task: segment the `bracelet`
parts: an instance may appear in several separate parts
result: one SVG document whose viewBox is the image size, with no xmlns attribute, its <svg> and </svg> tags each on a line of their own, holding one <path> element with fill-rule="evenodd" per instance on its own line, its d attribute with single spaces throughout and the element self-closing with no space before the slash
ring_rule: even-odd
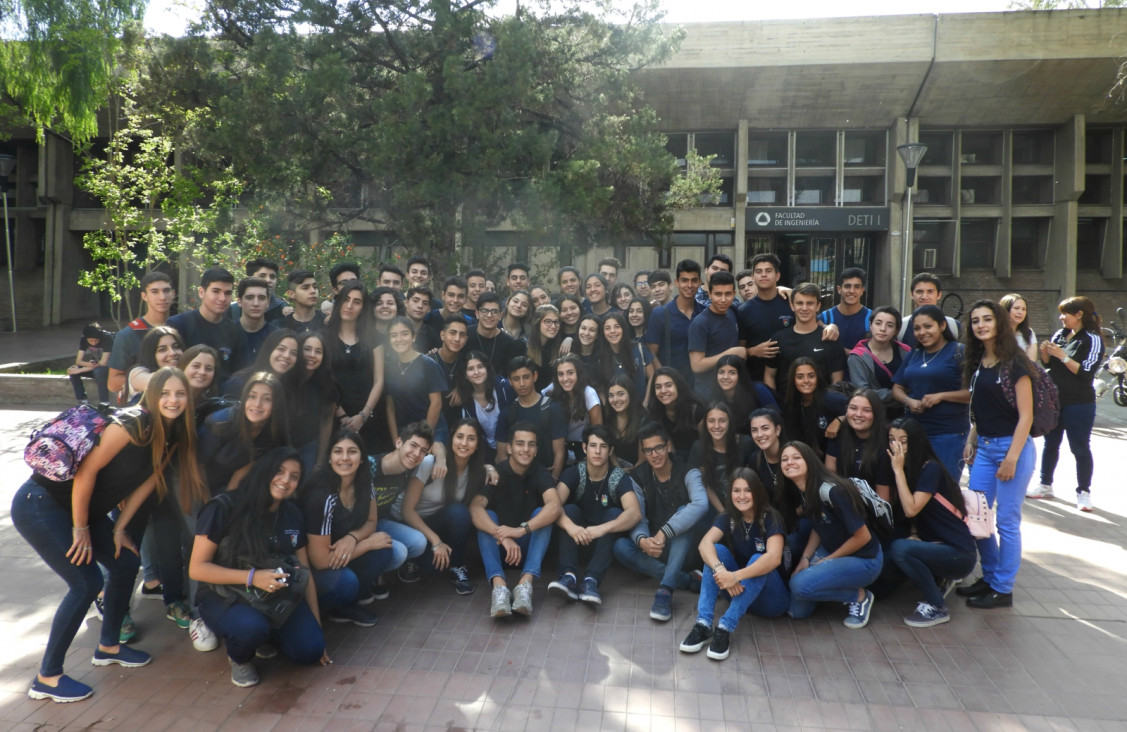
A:
<svg viewBox="0 0 1127 732">
<path fill-rule="evenodd" d="M 358 413 L 366 423 L 371 415 L 371 411 L 363 409 Z"/>
<path fill-rule="evenodd" d="M 440 542 L 435 544 L 431 546 L 432 552 L 436 551 L 441 547 L 445 545 L 444 542 Z"/>
<path fill-rule="evenodd" d="M 351 538 L 353 538 L 357 545 L 359 543 L 360 539 L 357 537 L 350 531 L 346 535 Z"/>
<path fill-rule="evenodd" d="M 711 566 L 714 570 L 714 571 L 724 567 L 723 563 L 718 561 Z"/>
<path fill-rule="evenodd" d="M 252 567 L 249 571 L 248 576 L 246 582 L 246 587 L 248 592 L 253 586 L 253 580 L 255 572 L 255 568 Z"/>
<path fill-rule="evenodd" d="M 114 532 L 113 532 L 115 535 L 126 534 L 126 531 L 124 530 L 114 530 Z"/>
<path fill-rule="evenodd" d="M 1071 357 L 1066 354 L 1060 359 L 1062 363 L 1062 364 L 1066 365 L 1072 361 Z"/>
<path fill-rule="evenodd" d="M 85 526 L 79 527 L 75 526 L 77 527 L 72 527 L 72 530 L 77 531 L 87 531 L 89 530 L 89 526 Z"/>
</svg>

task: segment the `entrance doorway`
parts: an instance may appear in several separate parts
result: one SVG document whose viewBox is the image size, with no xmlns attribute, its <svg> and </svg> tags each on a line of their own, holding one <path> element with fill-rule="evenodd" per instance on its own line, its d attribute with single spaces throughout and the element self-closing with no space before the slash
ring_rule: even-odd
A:
<svg viewBox="0 0 1127 732">
<path fill-rule="evenodd" d="M 819 285 L 823 294 L 823 307 L 831 306 L 835 301 L 835 289 L 837 278 L 845 268 L 860 267 L 868 274 L 872 269 L 873 236 L 851 233 L 817 232 L 790 234 L 756 234 L 747 236 L 747 256 L 749 260 L 757 254 L 768 252 L 776 254 L 781 262 L 780 285 L 792 287 L 804 282 L 812 282 Z"/>
</svg>

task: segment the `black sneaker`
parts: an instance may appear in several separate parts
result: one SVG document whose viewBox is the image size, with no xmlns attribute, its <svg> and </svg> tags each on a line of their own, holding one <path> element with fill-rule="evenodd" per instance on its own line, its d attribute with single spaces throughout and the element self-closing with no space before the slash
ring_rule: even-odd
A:
<svg viewBox="0 0 1127 732">
<path fill-rule="evenodd" d="M 359 606 L 354 605 L 348 607 L 338 608 L 327 613 L 329 622 L 340 623 L 351 623 L 360 627 L 370 627 L 375 626 L 378 622 L 378 617 Z"/>
<path fill-rule="evenodd" d="M 401 565 L 397 571 L 397 575 L 400 581 L 404 583 L 413 583 L 418 582 L 421 578 L 421 574 L 418 566 L 413 562 L 408 561 Z"/>
<path fill-rule="evenodd" d="M 967 598 L 985 594 L 991 591 L 990 587 L 983 577 L 979 577 L 970 585 L 957 587 L 955 591 L 958 596 Z"/>
<path fill-rule="evenodd" d="M 475 586 L 470 580 L 467 568 L 463 566 L 453 567 L 449 570 L 452 576 L 452 580 L 456 593 L 460 595 L 467 595 L 472 594 L 475 590 Z"/>
<path fill-rule="evenodd" d="M 143 599 L 163 599 L 163 584 L 159 583 L 154 587 L 150 588 L 142 582 L 139 595 Z"/>
<path fill-rule="evenodd" d="M 679 646 L 680 651 L 687 653 L 695 653 L 700 651 L 713 637 L 713 631 L 701 623 L 695 623 L 689 634 Z"/>
<path fill-rule="evenodd" d="M 988 588 L 987 592 L 967 598 L 966 603 L 969 607 L 980 609 L 992 609 L 997 608 L 1012 607 L 1013 603 L 1012 593 L 1001 593 Z"/>
<path fill-rule="evenodd" d="M 722 628 L 718 627 L 715 632 L 710 645 L 707 651 L 708 658 L 715 660 L 724 660 L 729 656 L 730 650 L 730 645 L 729 632 Z"/>
<path fill-rule="evenodd" d="M 372 585 L 371 589 L 372 597 L 376 600 L 386 600 L 390 594 L 389 589 L 384 580 L 382 574 Z"/>
</svg>

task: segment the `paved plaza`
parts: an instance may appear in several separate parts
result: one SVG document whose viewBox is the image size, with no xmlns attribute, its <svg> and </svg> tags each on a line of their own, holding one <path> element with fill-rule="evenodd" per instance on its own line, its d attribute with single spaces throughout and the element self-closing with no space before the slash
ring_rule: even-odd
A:
<svg viewBox="0 0 1127 732">
<path fill-rule="evenodd" d="M 910 587 L 875 605 L 870 626 L 857 632 L 843 627 L 844 608 L 825 605 L 808 621 L 745 619 L 734 635 L 730 659 L 720 663 L 676 650 L 695 619 L 695 596 L 678 592 L 672 621 L 659 625 L 647 617 L 655 585 L 615 567 L 604 584 L 604 605 L 598 610 L 544 596 L 548 576 L 537 584 L 534 617 L 497 622 L 486 616 L 489 599 L 479 565 L 473 567 L 479 590 L 468 598 L 455 595 L 446 580 L 405 587 L 393 582 L 391 598 L 372 606 L 382 621 L 372 629 L 330 624 L 326 633 L 334 664 L 324 668 L 297 668 L 282 660 L 259 661 L 262 684 L 245 690 L 231 686 L 224 652 L 198 653 L 185 632 L 164 618 L 159 602 L 136 599 L 132 611 L 140 632 L 134 645 L 155 655 L 154 663 L 142 669 L 94 668 L 90 661 L 100 622 L 92 611 L 67 657 L 67 672 L 96 689 L 92 700 L 71 705 L 29 700 L 25 693 L 40 660 L 54 608 L 63 594 L 63 584 L 22 541 L 9 522 L 10 499 L 28 472 L 20 459 L 28 431 L 53 411 L 0 411 L 0 594 L 0 728 L 8 730 L 432 730 L 823 730 L 1123 730 L 1127 724 L 1127 696 L 1122 675 L 1127 664 L 1127 502 L 1121 492 L 1127 429 L 1111 403 L 1100 405 L 1093 515 L 1080 515 L 1071 502 L 1072 456 L 1062 456 L 1056 501 L 1025 501 L 1024 558 L 1011 609 L 973 612 L 952 596 L 952 622 L 932 629 L 914 630 L 901 623 L 918 599 Z"/>
</svg>

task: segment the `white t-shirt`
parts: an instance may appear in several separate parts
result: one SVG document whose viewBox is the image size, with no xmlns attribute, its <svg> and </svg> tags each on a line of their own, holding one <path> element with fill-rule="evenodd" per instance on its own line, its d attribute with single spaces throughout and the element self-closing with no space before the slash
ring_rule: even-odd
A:
<svg viewBox="0 0 1127 732">
<path fill-rule="evenodd" d="M 569 421 L 568 433 L 566 439 L 572 442 L 581 442 L 584 429 L 589 425 L 589 419 L 586 413 L 582 420 L 574 421 Z M 588 413 L 592 408 L 601 404 L 598 394 L 593 387 L 587 386 L 584 391 L 585 407 Z M 554 384 L 550 384 L 541 392 L 545 396 L 550 396 L 554 388 Z"/>
<path fill-rule="evenodd" d="M 486 441 L 491 448 L 496 449 L 497 445 L 496 437 L 497 425 L 501 408 L 500 403 L 500 395 L 495 388 L 494 395 L 494 404 L 492 409 L 487 409 L 474 399 L 476 418 L 481 425 L 486 437 Z"/>
<path fill-rule="evenodd" d="M 441 479 L 431 480 L 430 476 L 434 463 L 433 455 L 427 455 L 416 470 L 415 477 L 423 482 L 424 487 L 416 508 L 417 513 L 424 518 L 434 514 L 445 507 L 444 487 L 445 477 Z M 468 483 L 468 470 L 461 472 L 457 479 L 454 498 L 455 501 L 460 501 L 464 498 Z"/>
</svg>

